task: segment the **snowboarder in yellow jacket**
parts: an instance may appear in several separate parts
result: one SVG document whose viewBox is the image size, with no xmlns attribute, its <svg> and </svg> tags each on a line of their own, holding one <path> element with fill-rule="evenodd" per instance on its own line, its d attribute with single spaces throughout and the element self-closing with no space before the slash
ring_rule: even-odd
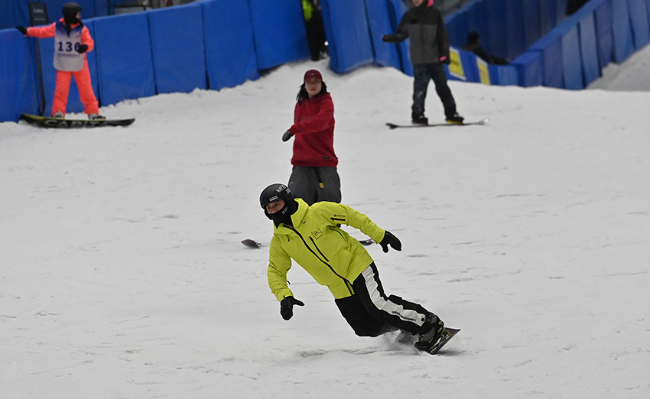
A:
<svg viewBox="0 0 650 399">
<path fill-rule="evenodd" d="M 310 206 L 301 199 L 293 197 L 288 187 L 283 184 L 272 184 L 261 193 L 260 204 L 268 218 L 274 222 L 274 235 L 271 241 L 269 254 L 268 281 L 272 292 L 281 304 L 280 312 L 284 320 L 292 319 L 294 305 L 304 306 L 303 302 L 295 298 L 287 283 L 287 274 L 294 260 L 302 267 L 320 284 L 329 288 L 342 315 L 358 336 L 376 336 L 401 329 L 398 342 L 415 342 L 415 347 L 426 352 L 439 341 L 445 325 L 437 316 L 418 304 L 407 301 L 397 296 L 385 294 L 373 259 L 363 246 L 339 226 L 343 224 L 356 228 L 380 244 L 384 252 L 388 252 L 389 247 L 401 251 L 401 242 L 393 234 L 380 228 L 365 215 L 346 205 L 330 202 L 319 202 Z"/>
</svg>

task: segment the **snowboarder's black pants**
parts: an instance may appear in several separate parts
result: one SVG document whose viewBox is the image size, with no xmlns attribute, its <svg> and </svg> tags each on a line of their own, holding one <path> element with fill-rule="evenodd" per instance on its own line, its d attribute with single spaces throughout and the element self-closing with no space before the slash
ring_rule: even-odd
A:
<svg viewBox="0 0 650 399">
<path fill-rule="evenodd" d="M 388 332 L 400 329 L 415 334 L 422 333 L 421 329 L 429 312 L 420 305 L 402 299 L 394 295 L 386 296 L 381 283 L 376 266 L 373 262 L 353 283 L 355 294 L 349 297 L 335 300 L 340 312 L 358 336 L 368 336 L 375 337 Z"/>
<path fill-rule="evenodd" d="M 289 181 L 288 186 L 295 197 L 303 199 L 309 205 L 322 201 L 341 203 L 340 179 L 335 167 L 312 167 L 294 166 Z"/>
<path fill-rule="evenodd" d="M 414 73 L 414 87 L 413 96 L 412 115 L 414 118 L 420 115 L 424 115 L 425 109 L 425 102 L 429 80 L 433 80 L 436 88 L 436 91 L 443 105 L 446 118 L 452 116 L 456 113 L 456 104 L 453 96 L 447 82 L 447 78 L 443 63 L 432 63 L 430 64 L 423 64 L 413 65 Z"/>
</svg>

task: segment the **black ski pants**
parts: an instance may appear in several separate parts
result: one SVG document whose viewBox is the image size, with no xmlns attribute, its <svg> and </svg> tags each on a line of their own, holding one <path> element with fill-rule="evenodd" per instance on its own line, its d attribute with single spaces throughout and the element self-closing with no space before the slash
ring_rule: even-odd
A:
<svg viewBox="0 0 650 399">
<path fill-rule="evenodd" d="M 349 297 L 335 300 L 340 312 L 358 336 L 366 336 L 375 337 L 390 331 L 402 330 L 415 334 L 423 333 L 422 327 L 429 312 L 420 305 L 405 300 L 400 297 L 392 295 L 386 296 L 376 267 L 373 262 L 353 283 L 355 294 Z"/>
<path fill-rule="evenodd" d="M 425 102 L 429 81 L 430 79 L 434 81 L 436 91 L 443 105 L 446 118 L 452 116 L 456 113 L 456 104 L 453 96 L 447 82 L 447 78 L 443 63 L 433 63 L 429 64 L 422 64 L 414 65 L 414 84 L 412 114 L 413 118 L 424 114 L 425 110 Z"/>
<path fill-rule="evenodd" d="M 302 198 L 309 206 L 317 202 L 325 201 L 341 203 L 340 179 L 335 167 L 312 167 L 294 166 L 289 181 L 288 186 L 295 198 Z"/>
</svg>

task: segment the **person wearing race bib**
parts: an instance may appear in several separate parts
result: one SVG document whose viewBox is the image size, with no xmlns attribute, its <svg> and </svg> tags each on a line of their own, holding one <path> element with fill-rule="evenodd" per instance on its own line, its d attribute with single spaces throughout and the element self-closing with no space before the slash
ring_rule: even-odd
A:
<svg viewBox="0 0 650 399">
<path fill-rule="evenodd" d="M 94 42 L 87 27 L 80 21 L 82 7 L 75 3 L 66 3 L 62 9 L 63 18 L 47 26 L 26 28 L 22 26 L 16 27 L 25 36 L 41 38 L 49 38 L 54 37 L 54 56 L 53 63 L 57 73 L 54 97 L 52 104 L 52 116 L 56 118 L 64 118 L 66 110 L 71 79 L 73 76 L 79 89 L 80 100 L 84 105 L 84 112 L 88 115 L 90 120 L 100 120 L 106 117 L 99 115 L 98 102 L 93 90 L 86 54 L 94 49 Z"/>
</svg>

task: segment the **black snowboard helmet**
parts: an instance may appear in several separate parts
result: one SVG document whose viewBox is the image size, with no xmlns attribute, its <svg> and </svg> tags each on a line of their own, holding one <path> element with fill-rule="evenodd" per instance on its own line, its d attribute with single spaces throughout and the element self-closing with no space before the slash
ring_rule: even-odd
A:
<svg viewBox="0 0 650 399">
<path fill-rule="evenodd" d="M 82 11 L 82 7 L 76 3 L 66 3 L 62 8 L 62 12 L 66 26 L 70 26 L 70 25 L 82 22 L 77 18 L 77 14 Z"/>
<path fill-rule="evenodd" d="M 265 215 L 270 219 L 274 221 L 276 225 L 283 223 L 291 225 L 291 215 L 298 209 L 298 205 L 293 196 L 289 188 L 283 184 L 272 184 L 265 188 L 260 195 L 260 205 L 264 210 Z M 271 203 L 279 200 L 283 200 L 285 202 L 285 206 L 278 212 L 271 214 L 267 212 L 266 207 Z"/>
</svg>

